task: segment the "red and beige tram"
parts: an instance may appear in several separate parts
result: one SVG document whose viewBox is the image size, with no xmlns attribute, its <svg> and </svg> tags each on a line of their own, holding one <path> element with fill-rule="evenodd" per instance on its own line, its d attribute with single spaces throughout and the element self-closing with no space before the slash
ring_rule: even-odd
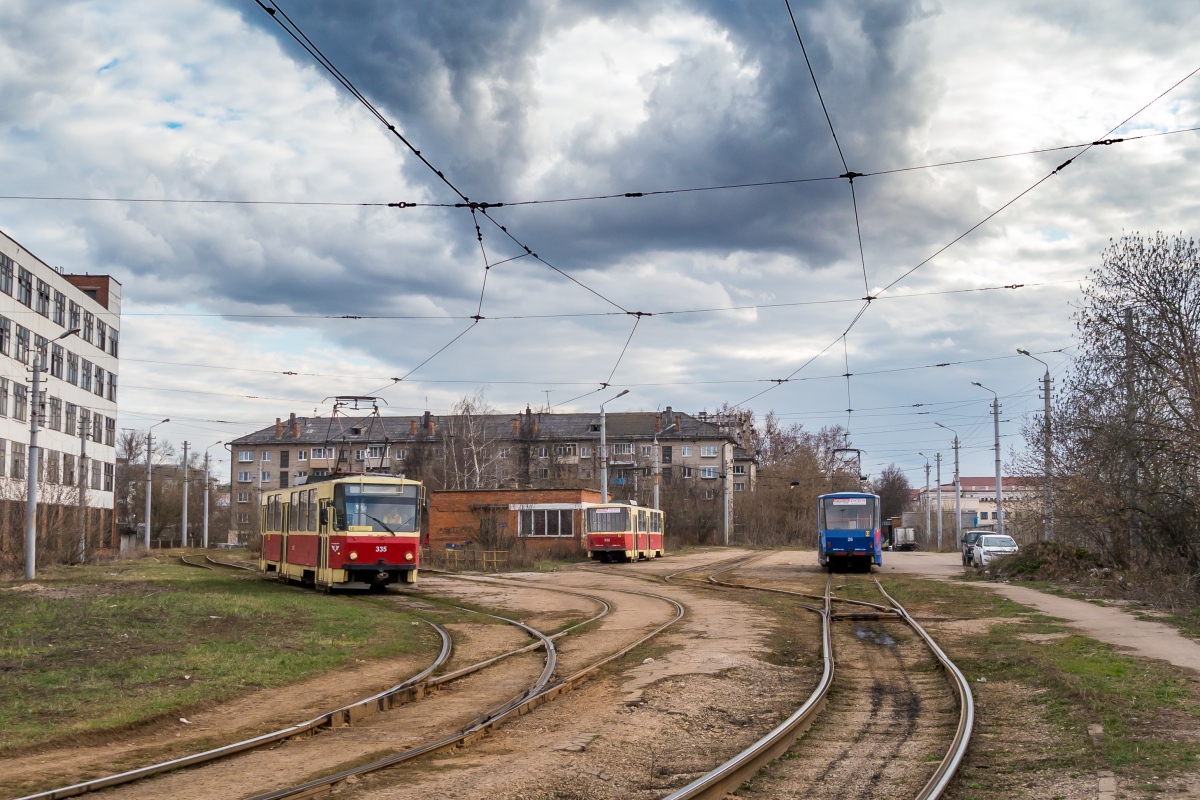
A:
<svg viewBox="0 0 1200 800">
<path fill-rule="evenodd" d="M 664 551 L 663 537 L 664 527 L 663 511 L 628 504 L 608 503 L 585 506 L 585 534 L 588 557 L 604 562 L 621 560 L 634 561 L 640 558 L 662 558 Z"/>
<path fill-rule="evenodd" d="M 354 475 L 312 479 L 304 485 L 264 492 L 262 510 L 262 553 L 259 567 L 266 573 L 276 573 L 281 579 L 327 588 L 367 588 L 380 592 L 389 583 L 416 583 L 418 572 L 421 510 L 424 498 L 422 485 L 416 481 L 381 475 Z"/>
</svg>

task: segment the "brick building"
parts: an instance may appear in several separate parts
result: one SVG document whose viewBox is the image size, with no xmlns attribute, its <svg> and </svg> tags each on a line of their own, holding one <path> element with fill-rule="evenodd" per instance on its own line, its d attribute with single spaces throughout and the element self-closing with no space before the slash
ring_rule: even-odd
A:
<svg viewBox="0 0 1200 800">
<path fill-rule="evenodd" d="M 432 490 L 536 489 L 593 490 L 599 495 L 600 455 L 600 418 L 598 413 L 537 413 L 527 409 L 519 414 L 390 416 L 378 415 L 280 418 L 275 425 L 233 440 L 231 542 L 257 529 L 259 494 L 264 489 L 285 488 L 314 477 L 336 473 L 388 473 L 421 480 Z M 664 486 L 688 488 L 702 502 L 718 504 L 755 489 L 757 468 L 750 417 L 679 413 L 668 407 L 662 412 L 608 413 L 605 422 L 609 461 L 609 493 L 612 500 L 651 504 L 656 441 Z"/>
<path fill-rule="evenodd" d="M 482 549 L 506 549 L 515 541 L 520 541 L 524 546 L 547 550 L 564 546 L 583 550 L 583 508 L 586 503 L 600 503 L 600 492 L 592 489 L 489 489 L 485 490 L 446 490 L 429 492 L 427 545 L 436 550 L 448 546 L 472 546 Z"/>
</svg>

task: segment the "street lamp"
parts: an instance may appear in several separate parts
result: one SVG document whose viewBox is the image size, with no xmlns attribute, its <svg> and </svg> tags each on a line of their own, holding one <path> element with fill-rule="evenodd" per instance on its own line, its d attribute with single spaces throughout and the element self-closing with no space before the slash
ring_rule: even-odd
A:
<svg viewBox="0 0 1200 800">
<path fill-rule="evenodd" d="M 924 493 L 926 517 L 925 535 L 927 539 L 931 532 L 930 529 L 931 524 L 930 513 L 929 482 L 931 468 L 929 458 L 919 451 L 918 453 L 925 461 L 925 489 Z"/>
<path fill-rule="evenodd" d="M 156 426 L 170 422 L 169 417 L 151 426 L 147 432 L 146 474 L 145 497 L 145 522 L 144 545 L 148 551 L 150 547 L 151 525 L 151 517 L 152 461 L 152 431 Z"/>
<path fill-rule="evenodd" d="M 600 426 L 601 472 L 600 476 L 601 482 L 601 499 L 602 503 L 608 503 L 608 456 L 606 442 L 605 405 L 629 393 L 628 389 L 622 391 L 617 395 L 600 404 Z"/>
<path fill-rule="evenodd" d="M 658 439 L 659 434 L 664 433 L 678 426 L 674 422 L 667 427 L 655 432 L 653 441 L 654 455 L 654 475 L 653 498 L 653 506 L 656 511 L 660 508 L 660 492 L 661 460 Z"/>
<path fill-rule="evenodd" d="M 207 550 L 209 542 L 209 498 L 210 494 L 209 471 L 209 450 L 213 447 L 224 443 L 218 440 L 205 449 L 204 456 L 204 485 L 203 510 L 202 547 Z"/>
<path fill-rule="evenodd" d="M 41 397 L 41 375 L 48 345 L 44 345 L 35 352 L 33 360 L 32 397 L 29 408 L 30 416 L 30 436 L 27 471 L 27 507 L 25 537 L 25 556 L 24 575 L 27 580 L 34 580 L 36 572 L 36 528 L 39 458 L 37 438 L 42 406 Z M 59 341 L 80 332 L 79 327 L 68 330 L 52 341 Z"/>
<path fill-rule="evenodd" d="M 1034 356 L 1026 350 L 1017 347 L 1017 352 L 1043 364 L 1045 371 L 1042 381 L 1043 385 L 1044 415 L 1044 463 L 1043 468 L 1044 498 L 1044 540 L 1048 542 L 1053 539 L 1053 491 L 1051 479 L 1052 457 L 1051 400 L 1051 381 L 1048 363 Z"/>
<path fill-rule="evenodd" d="M 1001 405 L 996 392 L 976 381 L 971 381 L 972 385 L 980 388 L 993 394 L 994 437 L 997 521 L 996 532 L 1003 535 L 1005 531 L 1005 517 L 1003 507 L 1003 496 L 1001 466 L 1001 454 L 999 424 L 999 417 Z"/>
<path fill-rule="evenodd" d="M 961 547 L 962 540 L 961 519 L 961 488 L 959 464 L 960 438 L 955 430 L 939 422 L 934 422 L 937 426 L 950 431 L 954 434 L 953 444 L 955 461 L 954 468 L 956 535 L 957 546 Z M 939 539 L 939 551 L 942 544 Z M 942 510 L 939 505 L 939 516 Z"/>
</svg>

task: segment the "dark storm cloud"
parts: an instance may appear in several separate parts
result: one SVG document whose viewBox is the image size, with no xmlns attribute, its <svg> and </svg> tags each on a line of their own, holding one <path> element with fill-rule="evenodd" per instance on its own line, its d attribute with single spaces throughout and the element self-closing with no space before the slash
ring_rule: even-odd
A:
<svg viewBox="0 0 1200 800">
<path fill-rule="evenodd" d="M 357 3 L 350 6 L 291 2 L 285 8 L 323 50 L 375 102 L 392 113 L 409 138 L 469 195 L 480 200 L 521 199 L 513 185 L 536 155 L 527 145 L 535 59 L 554 33 L 594 13 L 632 25 L 665 8 L 660 4 L 627 4 L 595 13 L 584 4 L 556 6 L 522 3 L 397 5 L 384 2 Z M 673 7 L 708 17 L 728 37 L 733 54 L 711 45 L 693 50 L 648 77 L 647 119 L 614 142 L 598 141 L 580 130 L 566 148 L 567 159 L 536 185 L 542 196 L 719 184 L 839 174 L 842 170 L 783 3 L 699 3 Z M 579 204 L 493 212 L 542 252 L 576 266 L 603 266 L 629 254 L 661 249 L 788 251 L 817 266 L 852 256 L 845 248 L 853 233 L 845 182 L 586 205 Z M 920 3 L 863 2 L 847 4 L 795 4 L 797 16 L 851 166 L 903 163 L 909 131 L 921 125 L 938 89 L 927 73 L 919 29 Z M 406 176 L 445 197 L 436 177 L 411 158 L 405 166 Z M 298 51 L 266 14 L 249 11 L 246 17 Z"/>
</svg>

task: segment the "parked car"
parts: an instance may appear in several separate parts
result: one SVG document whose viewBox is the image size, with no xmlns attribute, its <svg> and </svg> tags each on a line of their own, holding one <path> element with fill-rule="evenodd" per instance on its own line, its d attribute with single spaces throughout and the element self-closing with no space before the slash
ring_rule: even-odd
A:
<svg viewBox="0 0 1200 800">
<path fill-rule="evenodd" d="M 995 558 L 1018 552 L 1018 545 L 1010 535 L 984 534 L 977 539 L 973 548 L 973 563 L 981 568 Z"/>
<path fill-rule="evenodd" d="M 973 557 L 972 550 L 978 538 L 983 535 L 992 532 L 987 530 L 969 530 L 964 532 L 963 536 L 960 543 L 962 548 L 962 563 L 964 567 L 968 566 L 973 563 Z"/>
</svg>

